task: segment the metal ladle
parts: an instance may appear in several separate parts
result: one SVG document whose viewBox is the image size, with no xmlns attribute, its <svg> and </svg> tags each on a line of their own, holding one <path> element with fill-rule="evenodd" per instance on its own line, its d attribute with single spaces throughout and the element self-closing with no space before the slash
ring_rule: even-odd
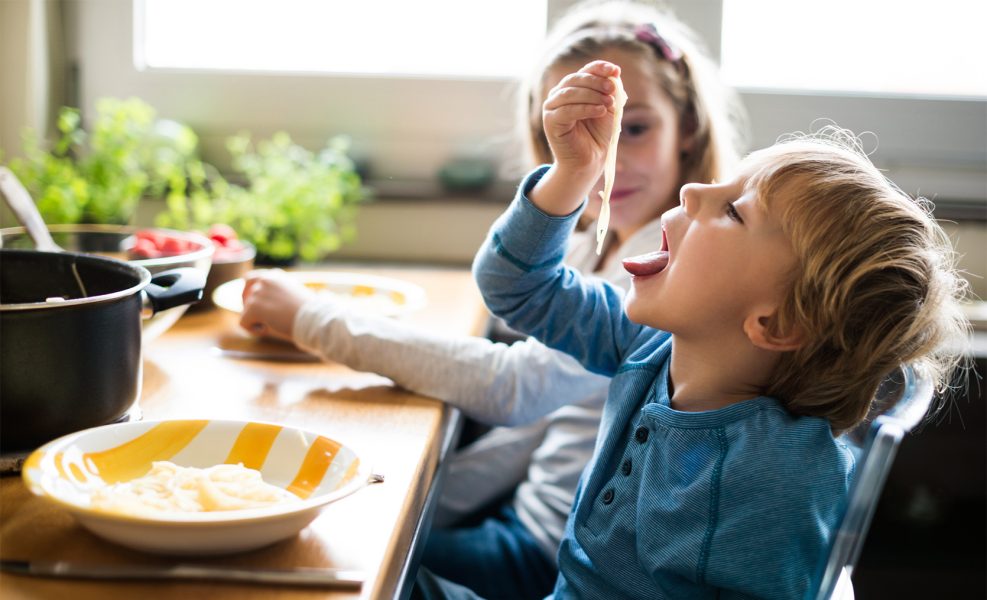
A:
<svg viewBox="0 0 987 600">
<path fill-rule="evenodd" d="M 53 239 L 36 205 L 28 192 L 14 174 L 6 167 L 0 167 L 0 191 L 5 199 L 7 204 L 34 242 L 36 250 L 50 252 L 66 252 Z M 73 260 L 72 271 L 83 298 L 89 296 Z"/>
<path fill-rule="evenodd" d="M 0 190 L 3 194 L 8 205 L 34 242 L 35 248 L 42 251 L 59 252 L 65 251 L 54 242 L 41 215 L 29 193 L 13 173 L 6 167 L 0 167 Z"/>
</svg>

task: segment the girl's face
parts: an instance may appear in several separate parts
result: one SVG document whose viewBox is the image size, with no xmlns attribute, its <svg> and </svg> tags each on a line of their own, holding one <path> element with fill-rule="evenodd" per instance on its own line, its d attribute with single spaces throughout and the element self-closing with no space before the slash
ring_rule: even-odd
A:
<svg viewBox="0 0 987 600">
<path fill-rule="evenodd" d="M 621 79 L 628 97 L 623 116 L 616 160 L 616 176 L 610 200 L 610 229 L 616 232 L 618 240 L 622 241 L 646 224 L 677 204 L 681 176 L 680 156 L 685 147 L 680 135 L 680 119 L 671 101 L 662 88 L 654 71 L 653 59 L 621 49 L 610 49 L 593 59 L 603 59 L 619 65 L 622 70 Z M 585 61 L 561 62 L 549 70 L 545 90 L 551 89 L 566 75 L 580 69 Z M 586 212 L 593 217 L 598 214 L 601 201 L 598 192 L 603 190 L 604 181 L 602 176 L 590 194 Z"/>
</svg>

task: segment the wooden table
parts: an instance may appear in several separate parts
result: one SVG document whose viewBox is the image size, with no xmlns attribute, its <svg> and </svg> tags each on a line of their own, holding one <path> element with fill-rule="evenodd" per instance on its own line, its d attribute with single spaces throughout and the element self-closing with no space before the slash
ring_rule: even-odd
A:
<svg viewBox="0 0 987 600">
<path fill-rule="evenodd" d="M 170 331 L 145 346 L 143 395 L 140 402 L 144 419 L 209 418 L 260 420 L 297 426 L 331 436 L 355 448 L 385 479 L 331 505 L 297 537 L 263 549 L 238 555 L 180 562 L 276 568 L 307 567 L 339 567 L 365 570 L 369 577 L 360 592 L 333 591 L 237 584 L 60 580 L 0 574 L 1 598 L 69 598 L 73 600 L 117 598 L 391 598 L 399 595 L 442 452 L 459 417 L 457 412 L 434 400 L 402 390 L 381 376 L 353 371 L 339 364 L 233 359 L 216 351 L 218 341 L 239 335 L 238 315 L 216 309 L 185 315 Z M 142 554 L 106 542 L 78 526 L 67 512 L 29 494 L 17 475 L 0 478 L 0 554 L 4 560 L 66 560 L 118 564 L 172 564 L 178 560 Z M 414 325 L 445 334 L 480 334 L 486 314 L 469 272 L 462 269 L 371 268 L 349 265 L 343 270 L 397 277 L 420 284 L 428 293 L 428 307 L 403 318 Z"/>
</svg>

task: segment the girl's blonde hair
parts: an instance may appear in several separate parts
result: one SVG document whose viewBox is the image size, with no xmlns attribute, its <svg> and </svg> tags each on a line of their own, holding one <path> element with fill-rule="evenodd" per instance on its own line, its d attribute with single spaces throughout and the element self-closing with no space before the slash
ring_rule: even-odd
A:
<svg viewBox="0 0 987 600">
<path fill-rule="evenodd" d="M 960 304 L 969 284 L 954 269 L 954 255 L 949 239 L 933 218 L 930 205 L 924 198 L 911 199 L 881 174 L 862 150 L 859 140 L 846 130 L 828 127 L 813 135 L 799 134 L 746 158 L 741 169 L 760 201 L 780 219 L 798 259 L 790 288 L 770 326 L 774 335 L 802 334 L 803 346 L 783 355 L 766 392 L 780 399 L 792 413 L 826 417 L 836 433 L 850 428 L 865 419 L 880 382 L 903 363 L 912 363 L 936 382 L 940 393 L 948 389 L 953 370 L 962 360 L 958 351 L 968 329 Z"/>
<path fill-rule="evenodd" d="M 692 150 L 682 160 L 681 184 L 692 182 L 708 182 L 726 177 L 735 166 L 744 143 L 745 115 L 736 93 L 721 82 L 717 68 L 694 33 L 668 13 L 653 5 L 640 2 L 605 1 L 580 3 L 557 21 L 547 37 L 544 54 L 522 85 L 519 96 L 519 122 L 527 127 L 520 137 L 525 140 L 528 161 L 537 164 L 552 163 L 552 156 L 543 128 L 541 108 L 546 91 L 546 76 L 549 70 L 562 62 L 575 61 L 591 62 L 607 49 L 620 49 L 641 55 L 653 64 L 664 91 L 675 107 L 679 117 L 679 136 L 693 136 Z M 650 26 L 673 51 L 681 54 L 681 58 L 673 62 L 663 55 L 655 45 L 642 39 L 635 31 L 642 26 Z"/>
</svg>

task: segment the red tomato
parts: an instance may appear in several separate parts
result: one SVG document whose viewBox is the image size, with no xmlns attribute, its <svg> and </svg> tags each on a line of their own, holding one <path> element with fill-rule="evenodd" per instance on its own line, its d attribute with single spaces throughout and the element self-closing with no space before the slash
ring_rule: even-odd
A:
<svg viewBox="0 0 987 600">
<path fill-rule="evenodd" d="M 162 232 L 149 229 L 144 230 L 139 230 L 135 233 L 135 237 L 139 240 L 148 240 L 155 246 L 153 247 L 160 249 L 166 237 Z"/>
<path fill-rule="evenodd" d="M 131 254 L 140 258 L 156 258 L 162 255 L 151 239 L 138 237 L 130 251 Z"/>
<path fill-rule="evenodd" d="M 229 241 L 224 245 L 220 245 L 217 241 L 216 243 L 213 258 L 217 261 L 227 261 L 235 259 L 240 252 L 245 248 L 244 244 L 238 240 L 234 239 Z"/>
<path fill-rule="evenodd" d="M 164 235 L 162 241 L 157 248 L 166 254 L 180 254 L 189 251 L 189 241 L 175 237 L 165 237 Z"/>
<path fill-rule="evenodd" d="M 207 236 L 222 246 L 226 246 L 232 240 L 237 240 L 237 235 L 233 228 L 225 224 L 214 224 L 208 229 Z"/>
</svg>

